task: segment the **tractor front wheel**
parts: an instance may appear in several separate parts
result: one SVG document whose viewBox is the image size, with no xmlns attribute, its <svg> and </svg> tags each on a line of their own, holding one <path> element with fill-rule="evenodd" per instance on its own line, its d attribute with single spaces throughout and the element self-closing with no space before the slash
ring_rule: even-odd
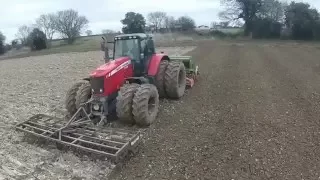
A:
<svg viewBox="0 0 320 180">
<path fill-rule="evenodd" d="M 153 123 L 153 122 L 156 118 L 159 110 L 159 96 L 157 88 L 154 85 L 150 84 L 144 84 L 139 87 L 134 96 L 133 101 L 133 106 L 132 104 L 133 111 L 132 111 L 136 124 L 143 127 L 148 126 Z"/>
<path fill-rule="evenodd" d="M 92 93 L 91 90 L 91 86 L 89 82 L 86 82 L 80 86 L 78 91 L 77 94 L 76 98 L 75 98 L 76 100 L 75 104 L 77 109 L 79 109 L 83 103 L 85 103 L 89 101 L 91 97 Z M 89 106 L 84 106 L 85 111 L 88 112 L 89 112 Z"/>
<path fill-rule="evenodd" d="M 140 85 L 135 83 L 131 83 L 133 84 L 126 84 L 121 87 L 117 97 L 117 101 L 116 106 L 117 117 L 118 117 L 120 122 L 131 124 L 134 124 L 134 120 L 133 116 L 132 111 L 133 98 L 135 93 Z"/>
<path fill-rule="evenodd" d="M 181 62 L 173 61 L 169 63 L 165 73 L 165 86 L 166 94 L 171 98 L 177 99 L 183 96 L 186 88 L 186 70 L 184 64 Z"/>
<path fill-rule="evenodd" d="M 69 116 L 71 117 L 72 116 L 76 113 L 77 109 L 76 104 L 76 96 L 78 91 L 80 87 L 81 86 L 86 82 L 84 81 L 76 83 L 67 91 L 65 102 L 65 107 L 67 111 L 68 115 Z"/>
</svg>

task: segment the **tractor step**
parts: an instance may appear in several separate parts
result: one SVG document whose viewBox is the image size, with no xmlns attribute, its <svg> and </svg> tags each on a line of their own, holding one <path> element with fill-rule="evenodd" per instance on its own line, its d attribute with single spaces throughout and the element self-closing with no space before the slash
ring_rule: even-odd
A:
<svg viewBox="0 0 320 180">
<path fill-rule="evenodd" d="M 60 145 L 69 147 L 95 154 L 99 157 L 105 157 L 115 163 L 122 161 L 129 153 L 136 151 L 141 139 L 140 136 L 140 132 L 107 127 L 103 127 L 99 128 L 95 126 L 87 119 L 81 119 L 77 121 L 69 121 L 66 126 L 65 120 L 42 114 L 37 114 L 26 121 L 21 123 L 16 126 L 16 129 L 25 133 L 30 134 L 43 139 L 58 143 Z"/>
</svg>

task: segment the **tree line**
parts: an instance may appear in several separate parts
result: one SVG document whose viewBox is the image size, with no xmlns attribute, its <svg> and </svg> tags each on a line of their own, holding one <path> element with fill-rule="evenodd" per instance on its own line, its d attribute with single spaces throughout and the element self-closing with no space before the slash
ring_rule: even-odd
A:
<svg viewBox="0 0 320 180">
<path fill-rule="evenodd" d="M 279 0 L 220 0 L 225 9 L 218 14 L 222 22 L 218 23 L 220 26 L 227 27 L 231 24 L 243 25 L 245 36 L 251 36 L 254 38 L 278 38 L 300 40 L 320 40 L 320 15 L 317 9 L 313 8 L 307 3 L 291 1 L 290 3 L 286 3 Z M 47 48 L 50 44 L 50 42 L 55 34 L 60 34 L 66 40 L 68 44 L 72 44 L 79 37 L 83 30 L 87 29 L 89 21 L 85 16 L 81 15 L 76 11 L 72 9 L 68 9 L 51 13 L 43 14 L 36 19 L 34 24 L 30 26 L 24 25 L 18 28 L 16 36 L 22 45 L 31 47 L 32 50 L 39 50 Z M 149 13 L 146 18 L 141 14 L 136 12 L 127 12 L 124 17 L 120 22 L 123 24 L 122 31 L 124 33 L 164 32 L 185 31 L 193 30 L 195 26 L 195 21 L 190 17 L 186 16 L 182 16 L 176 19 L 172 16 L 167 15 L 165 12 L 158 11 Z M 0 54 L 18 45 L 17 40 L 13 40 L 10 44 L 5 44 L 5 37 L 0 31 Z M 112 30 L 103 29 L 101 34 L 117 33 Z M 91 29 L 84 32 L 88 35 L 92 35 Z"/>
<path fill-rule="evenodd" d="M 4 44 L 5 40 L 5 36 L 0 32 L 0 55 L 12 48 L 24 46 L 28 46 L 33 50 L 37 50 L 46 49 L 49 45 L 55 34 L 59 34 L 66 40 L 68 44 L 73 44 L 83 31 L 89 36 L 93 33 L 91 30 L 87 29 L 89 21 L 86 17 L 81 15 L 76 11 L 72 9 L 68 9 L 66 10 L 58 11 L 54 13 L 49 13 L 41 15 L 35 20 L 35 24 L 29 25 L 23 25 L 18 28 L 18 32 L 16 34 L 16 39 L 11 42 L 11 44 Z M 134 12 L 127 12 L 124 18 L 120 22 L 123 24 L 122 33 L 133 33 L 156 32 L 188 31 L 195 27 L 195 22 L 191 17 L 183 16 L 176 19 L 172 16 L 168 16 L 165 12 L 158 11 L 149 13 L 146 19 L 142 14 Z M 116 33 L 114 30 L 102 29 L 102 34 Z"/>
<path fill-rule="evenodd" d="M 35 24 L 29 25 L 23 25 L 18 28 L 18 32 L 16 34 L 16 40 L 12 40 L 11 44 L 4 45 L 5 37 L 0 31 L 0 54 L 2 54 L 6 51 L 16 48 L 24 46 L 29 46 L 33 50 L 38 50 L 45 49 L 49 46 L 52 39 L 55 34 L 59 33 L 62 37 L 66 39 L 68 44 L 72 44 L 80 35 L 82 30 L 87 27 L 89 22 L 87 18 L 81 15 L 76 11 L 72 9 L 68 9 L 66 10 L 58 11 L 55 13 L 49 13 L 41 15 L 35 20 Z M 20 41 L 20 43 L 17 42 Z"/>
<path fill-rule="evenodd" d="M 244 21 L 244 35 L 247 36 L 251 35 L 254 38 L 279 38 L 299 40 L 320 40 L 320 15 L 317 9 L 311 8 L 310 4 L 301 2 L 292 1 L 288 3 L 277 0 L 221 0 L 221 2 L 225 7 L 223 11 L 219 13 L 221 19 L 229 23 L 237 22 L 240 20 Z"/>
<path fill-rule="evenodd" d="M 182 16 L 176 19 L 172 16 L 168 16 L 166 12 L 156 11 L 157 12 L 152 12 L 148 14 L 147 13 L 147 17 L 145 17 L 141 14 L 136 12 L 127 12 L 124 17 L 125 18 L 120 21 L 123 25 L 122 30 L 123 33 L 134 33 L 157 32 L 164 32 L 185 31 L 192 30 L 195 26 L 195 22 L 191 17 L 187 16 Z M 102 29 L 102 34 L 109 34 L 116 33 L 115 31 L 104 29 L 103 31 Z"/>
</svg>

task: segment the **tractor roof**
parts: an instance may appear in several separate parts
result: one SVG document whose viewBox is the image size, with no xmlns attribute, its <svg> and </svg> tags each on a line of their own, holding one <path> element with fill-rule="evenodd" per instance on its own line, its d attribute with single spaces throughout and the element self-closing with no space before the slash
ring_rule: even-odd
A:
<svg viewBox="0 0 320 180">
<path fill-rule="evenodd" d="M 124 34 L 115 36 L 115 38 L 123 38 L 127 37 L 134 36 L 137 38 L 145 39 L 149 37 L 151 37 L 151 36 L 144 33 L 133 33 L 131 34 Z"/>
</svg>

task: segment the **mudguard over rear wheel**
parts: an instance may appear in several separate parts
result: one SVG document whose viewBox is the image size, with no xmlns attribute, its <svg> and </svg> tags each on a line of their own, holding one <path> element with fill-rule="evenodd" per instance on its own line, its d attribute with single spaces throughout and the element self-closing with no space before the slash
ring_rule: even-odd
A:
<svg viewBox="0 0 320 180">
<path fill-rule="evenodd" d="M 85 83 L 87 83 L 84 81 L 80 81 L 82 82 L 75 83 L 68 91 L 66 95 L 65 103 L 65 107 L 67 111 L 68 114 L 67 115 L 71 117 L 72 116 L 73 116 L 75 112 L 76 114 L 77 109 L 76 104 L 76 96 L 78 91 L 80 87 L 81 86 Z"/>
<path fill-rule="evenodd" d="M 133 111 L 132 111 L 136 124 L 140 126 L 148 126 L 153 123 L 157 116 L 159 107 L 159 96 L 157 88 L 154 85 L 150 84 L 142 84 L 138 89 L 135 94 L 133 100 L 133 105 L 132 107 Z"/>
<path fill-rule="evenodd" d="M 128 124 L 134 124 L 134 118 L 132 112 L 133 98 L 135 93 L 139 87 L 141 85 L 134 83 L 130 84 L 126 84 L 121 87 L 117 97 L 117 101 L 116 106 L 117 117 L 118 117 L 120 122 Z"/>
<path fill-rule="evenodd" d="M 175 99 L 177 99 L 183 96 L 186 88 L 186 70 L 184 64 L 181 62 L 173 61 L 169 62 L 169 63 L 165 72 L 165 75 L 164 80 L 166 93 L 168 97 Z"/>
</svg>

